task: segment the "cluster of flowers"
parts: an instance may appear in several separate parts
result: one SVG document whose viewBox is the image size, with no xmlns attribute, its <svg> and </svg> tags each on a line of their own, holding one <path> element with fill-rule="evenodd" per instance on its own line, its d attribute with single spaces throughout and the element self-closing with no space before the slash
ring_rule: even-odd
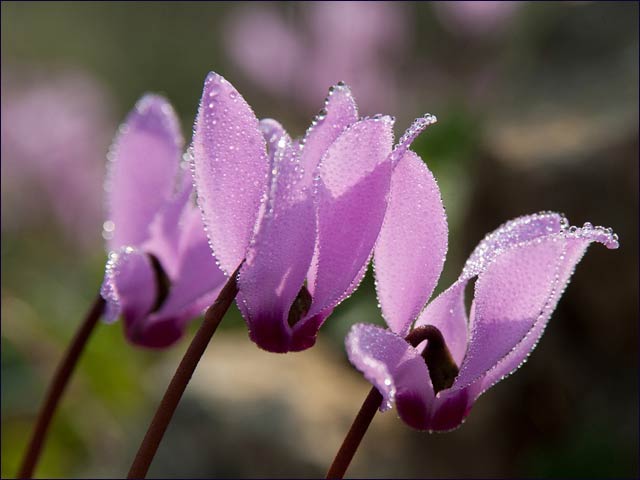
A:
<svg viewBox="0 0 640 480">
<path fill-rule="evenodd" d="M 590 225 L 572 228 L 561 214 L 546 212 L 521 217 L 506 223 L 485 237 L 471 254 L 458 280 L 426 306 L 444 266 L 449 231 L 438 185 L 426 164 L 410 147 L 415 137 L 437 120 L 430 114 L 416 120 L 394 146 L 393 117 L 382 115 L 360 118 L 349 87 L 340 83 L 331 88 L 324 105 L 302 139 L 293 139 L 275 119 L 258 120 L 249 105 L 228 81 L 213 72 L 206 79 L 191 144 L 186 151 L 176 116 L 167 100 L 150 94 L 141 99 L 120 129 L 111 151 L 107 188 L 109 216 L 103 227 L 109 255 L 102 291 L 109 321 L 122 316 L 127 337 L 136 344 L 156 348 L 168 347 L 184 334 L 186 324 L 214 301 L 230 274 L 237 271 L 237 304 L 247 324 L 251 339 L 262 349 L 281 353 L 304 350 L 314 345 L 318 331 L 333 310 L 357 288 L 373 256 L 378 299 L 388 330 L 369 324 L 356 324 L 345 339 L 349 359 L 382 394 L 381 411 L 395 403 L 401 419 L 416 429 L 443 431 L 460 426 L 479 395 L 520 366 L 535 347 L 575 267 L 592 241 L 615 249 L 619 242 L 611 230 Z M 467 314 L 464 299 L 466 285 L 476 280 L 471 311 Z"/>
</svg>

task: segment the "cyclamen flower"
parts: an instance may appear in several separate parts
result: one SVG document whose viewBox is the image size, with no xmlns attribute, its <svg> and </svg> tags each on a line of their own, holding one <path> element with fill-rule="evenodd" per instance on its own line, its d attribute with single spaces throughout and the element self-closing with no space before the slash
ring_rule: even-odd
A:
<svg viewBox="0 0 640 480">
<path fill-rule="evenodd" d="M 347 350 L 351 361 L 379 391 L 383 398 L 380 410 L 387 410 L 395 401 L 400 417 L 411 427 L 424 430 L 445 431 L 458 427 L 465 419 L 477 398 L 488 389 L 522 365 L 536 345 L 576 266 L 592 242 L 599 242 L 612 249 L 618 247 L 617 236 L 607 229 L 586 223 L 582 228 L 570 227 L 563 215 L 547 212 L 518 218 L 503 225 L 483 239 L 470 256 L 458 280 L 420 312 L 420 308 L 431 292 L 437 279 L 432 273 L 441 268 L 446 242 L 431 239 L 429 231 L 415 226 L 413 216 L 421 214 L 412 210 L 412 199 L 420 198 L 418 185 L 397 182 L 392 190 L 390 206 L 375 254 L 377 289 L 382 310 L 389 330 L 366 324 L 354 325 L 346 340 Z M 468 320 L 464 302 L 464 287 L 476 277 L 474 297 Z M 421 246 L 426 242 L 437 244 L 430 257 Z M 415 319 L 414 331 L 408 332 Z"/>
<path fill-rule="evenodd" d="M 299 5 L 299 21 L 289 22 L 279 9 L 256 5 L 246 8 L 242 7 L 229 17 L 224 40 L 229 56 L 239 69 L 264 90 L 312 106 L 329 85 L 345 79 L 358 93 L 359 101 L 367 107 L 379 109 L 391 104 L 399 82 L 395 76 L 397 61 L 401 58 L 408 39 L 409 27 L 403 5 L 393 2 L 324 2 L 304 2 Z"/>
<path fill-rule="evenodd" d="M 2 176 L 2 230 L 27 228 L 53 221 L 59 225 L 61 231 L 73 244 L 92 249 L 100 238 L 97 230 L 101 222 L 101 205 L 94 192 L 101 187 L 104 152 L 109 143 L 108 132 L 113 126 L 109 109 L 109 95 L 93 77 L 83 71 L 42 71 L 20 68 L 15 70 L 3 68 L 1 122 Z"/>
<path fill-rule="evenodd" d="M 342 83 L 332 88 L 323 109 L 301 140 L 293 141 L 279 123 L 270 119 L 258 121 L 248 104 L 230 83 L 214 72 L 206 80 L 194 133 L 193 164 L 198 197 L 211 245 L 222 270 L 230 274 L 244 261 L 238 277 L 238 306 L 248 325 L 251 339 L 262 348 L 274 352 L 303 350 L 313 345 L 319 328 L 336 306 L 356 289 L 364 274 L 385 214 L 387 193 L 395 157 L 392 153 L 393 118 L 386 116 L 358 119 L 357 108 L 349 89 Z M 403 150 L 414 137 L 406 136 L 395 152 Z M 425 125 L 435 118 L 421 120 Z"/>
<path fill-rule="evenodd" d="M 492 36 L 503 32 L 509 25 L 517 11 L 521 6 L 520 2 L 508 1 L 457 1 L 435 2 L 432 5 L 439 20 L 445 28 L 454 34 L 476 36 Z"/>
<path fill-rule="evenodd" d="M 181 168 L 183 142 L 177 117 L 169 103 L 161 97 L 147 94 L 138 103 L 121 127 L 110 152 L 109 174 L 106 186 L 108 215 L 103 234 L 110 252 L 101 293 L 106 302 L 106 321 L 114 321 L 121 313 L 128 339 L 138 345 L 155 348 L 167 347 L 182 335 L 188 321 L 198 315 L 215 300 L 225 281 L 225 276 L 218 268 L 209 248 L 199 211 L 191 199 L 192 187 L 190 175 Z"/>
</svg>

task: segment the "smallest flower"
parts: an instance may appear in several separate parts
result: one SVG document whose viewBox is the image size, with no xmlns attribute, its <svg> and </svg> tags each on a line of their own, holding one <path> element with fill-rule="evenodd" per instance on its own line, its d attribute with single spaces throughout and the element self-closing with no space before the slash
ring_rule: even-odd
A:
<svg viewBox="0 0 640 480">
<path fill-rule="evenodd" d="M 414 317 L 410 308 L 420 303 L 424 290 L 412 288 L 423 275 L 415 269 L 404 275 L 400 272 L 407 249 L 388 249 L 388 240 L 401 231 L 405 232 L 405 243 L 429 242 L 428 238 L 412 234 L 400 212 L 407 191 L 392 190 L 392 201 L 375 254 L 378 296 L 389 330 L 366 324 L 354 325 L 346 340 L 347 352 L 351 361 L 382 394 L 381 411 L 387 410 L 395 401 L 400 417 L 410 426 L 419 430 L 446 431 L 459 427 L 480 395 L 521 366 L 539 341 L 548 322 L 577 265 L 592 242 L 598 242 L 613 250 L 619 246 L 617 236 L 611 230 L 585 223 L 582 228 L 572 227 L 561 214 L 548 212 L 520 217 L 503 225 L 483 239 L 470 256 L 458 280 Z M 468 316 L 464 304 L 465 286 L 476 278 L 473 302 Z M 436 277 L 425 285 L 430 294 Z"/>
<path fill-rule="evenodd" d="M 121 314 L 123 318 L 126 336 L 131 342 L 145 347 L 160 348 L 168 346 L 180 338 L 189 320 L 197 316 L 214 301 L 226 280 L 210 250 L 199 211 L 192 200 L 191 174 L 180 167 L 184 143 L 177 118 L 171 106 L 163 97 L 147 95 L 141 98 L 120 128 L 109 154 L 109 166 L 106 187 L 108 220 L 104 222 L 103 234 L 110 252 L 101 293 L 106 302 L 106 321 L 113 321 Z"/>
</svg>

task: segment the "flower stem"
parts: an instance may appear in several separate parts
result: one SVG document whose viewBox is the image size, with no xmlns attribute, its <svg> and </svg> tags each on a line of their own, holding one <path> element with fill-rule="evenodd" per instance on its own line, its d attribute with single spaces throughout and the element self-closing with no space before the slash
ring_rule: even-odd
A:
<svg viewBox="0 0 640 480">
<path fill-rule="evenodd" d="M 339 450 L 326 476 L 327 479 L 342 479 L 354 456 L 357 449 L 380 405 L 382 401 L 382 396 L 377 389 L 373 387 L 366 398 Z"/>
<path fill-rule="evenodd" d="M 62 361 L 58 366 L 44 402 L 39 413 L 36 424 L 18 474 L 18 478 L 31 478 L 41 453 L 48 430 L 60 399 L 65 390 L 67 385 L 88 340 L 104 310 L 105 301 L 99 294 L 70 344 Z"/>
<path fill-rule="evenodd" d="M 181 361 L 169 385 L 141 444 L 130 469 L 127 478 L 145 478 L 149 468 L 170 421 L 193 374 L 201 357 L 225 314 L 231 305 L 238 292 L 236 278 L 240 267 L 239 266 L 224 286 L 215 302 L 206 311 L 203 322 L 198 330 Z"/>
</svg>

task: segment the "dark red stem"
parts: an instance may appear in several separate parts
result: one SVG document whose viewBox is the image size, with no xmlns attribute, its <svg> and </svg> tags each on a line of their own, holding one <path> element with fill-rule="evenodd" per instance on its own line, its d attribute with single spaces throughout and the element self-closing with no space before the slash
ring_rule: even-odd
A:
<svg viewBox="0 0 640 480">
<path fill-rule="evenodd" d="M 458 373 L 458 369 L 448 349 L 441 332 L 437 327 L 430 325 L 415 328 L 404 339 L 415 348 L 426 339 L 428 342 L 423 354 L 435 392 L 445 389 L 450 387 Z M 342 479 L 382 401 L 382 397 L 377 388 L 373 387 L 364 402 L 342 444 L 327 474 L 326 479 Z"/>
<path fill-rule="evenodd" d="M 327 479 L 342 479 L 354 456 L 370 424 L 382 402 L 382 396 L 374 386 L 370 391 L 364 402 L 342 444 L 326 476 Z"/>
<path fill-rule="evenodd" d="M 104 310 L 105 302 L 102 296 L 98 295 L 86 317 L 72 340 L 64 357 L 58 367 L 49 388 L 47 395 L 39 413 L 36 424 L 18 474 L 18 478 L 31 478 L 39 458 L 54 414 L 67 385 L 88 340 Z"/>
<path fill-rule="evenodd" d="M 169 385 L 141 444 L 128 474 L 128 478 L 145 478 L 149 468 L 172 417 L 201 358 L 218 326 L 237 294 L 238 290 L 236 279 L 237 269 L 223 288 L 213 305 L 209 307 L 204 316 L 204 320 L 193 339 L 179 365 Z"/>
</svg>

